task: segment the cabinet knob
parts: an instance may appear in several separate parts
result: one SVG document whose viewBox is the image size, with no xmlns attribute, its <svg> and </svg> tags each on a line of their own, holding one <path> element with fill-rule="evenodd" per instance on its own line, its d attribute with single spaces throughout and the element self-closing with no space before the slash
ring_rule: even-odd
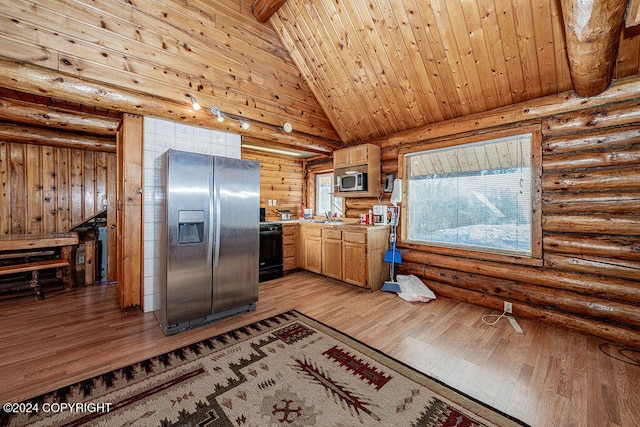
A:
<svg viewBox="0 0 640 427">
<path fill-rule="evenodd" d="M 143 189 L 139 187 L 136 189 L 136 193 L 140 195 L 141 194 L 143 193 Z"/>
</svg>

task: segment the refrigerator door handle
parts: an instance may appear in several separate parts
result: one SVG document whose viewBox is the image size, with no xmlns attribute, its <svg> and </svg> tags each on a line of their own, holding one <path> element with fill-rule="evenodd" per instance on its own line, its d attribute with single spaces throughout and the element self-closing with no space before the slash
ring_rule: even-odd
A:
<svg viewBox="0 0 640 427">
<path fill-rule="evenodd" d="M 215 188 L 215 218 L 216 222 L 215 233 L 216 236 L 215 241 L 215 245 L 214 268 L 217 268 L 219 264 L 220 253 L 221 229 L 221 223 L 220 219 L 221 213 L 221 205 L 220 201 L 221 197 L 220 190 L 220 175 L 216 173 L 214 182 Z"/>
<path fill-rule="evenodd" d="M 214 214 L 214 198 L 215 196 L 213 192 L 213 174 L 209 173 L 209 212 L 209 226 L 208 228 L 209 232 L 207 250 L 207 268 L 212 270 L 213 248 L 213 241 L 215 237 L 215 233 L 213 223 L 215 219 Z"/>
</svg>

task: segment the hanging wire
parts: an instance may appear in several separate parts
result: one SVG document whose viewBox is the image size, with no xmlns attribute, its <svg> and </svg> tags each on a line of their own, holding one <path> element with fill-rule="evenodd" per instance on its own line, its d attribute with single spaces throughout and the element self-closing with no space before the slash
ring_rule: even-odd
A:
<svg viewBox="0 0 640 427">
<path fill-rule="evenodd" d="M 640 350 L 611 343 L 601 343 L 599 346 L 600 350 L 606 355 L 615 359 L 631 365 L 640 366 Z"/>
</svg>

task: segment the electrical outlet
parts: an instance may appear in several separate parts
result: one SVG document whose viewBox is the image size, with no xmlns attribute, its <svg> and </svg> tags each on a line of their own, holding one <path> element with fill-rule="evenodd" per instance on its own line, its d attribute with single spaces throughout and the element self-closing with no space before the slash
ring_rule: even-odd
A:
<svg viewBox="0 0 640 427">
<path fill-rule="evenodd" d="M 512 303 L 507 301 L 504 301 L 504 311 L 507 313 L 512 313 Z"/>
</svg>

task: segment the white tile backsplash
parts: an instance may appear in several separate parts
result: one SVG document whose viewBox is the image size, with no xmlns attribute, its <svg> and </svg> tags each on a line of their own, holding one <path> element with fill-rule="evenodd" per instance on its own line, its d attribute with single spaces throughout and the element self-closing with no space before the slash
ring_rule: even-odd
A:
<svg viewBox="0 0 640 427">
<path fill-rule="evenodd" d="M 157 294 L 145 294 L 144 297 L 144 311 L 147 312 L 152 311 L 154 310 L 155 302 L 158 298 Z"/>
<path fill-rule="evenodd" d="M 144 195 L 144 249 L 145 253 L 144 268 L 144 312 L 150 312 L 156 308 L 159 292 L 157 288 L 157 276 L 160 266 L 158 255 L 160 251 L 159 241 L 160 231 L 160 212 L 163 201 L 160 195 L 161 175 L 159 157 L 170 148 L 185 151 L 236 158 L 241 158 L 241 135 L 228 133 L 174 122 L 167 120 L 148 117 L 144 118 L 144 178 L 145 182 Z"/>
</svg>

